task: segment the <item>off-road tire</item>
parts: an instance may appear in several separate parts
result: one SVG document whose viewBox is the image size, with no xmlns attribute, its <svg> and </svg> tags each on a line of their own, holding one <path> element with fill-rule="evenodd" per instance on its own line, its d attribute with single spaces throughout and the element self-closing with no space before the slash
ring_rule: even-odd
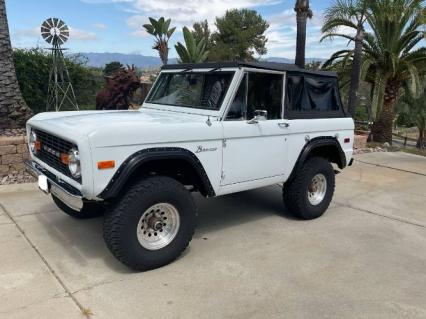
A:
<svg viewBox="0 0 426 319">
<path fill-rule="evenodd" d="M 65 213 L 70 216 L 77 219 L 86 219 L 98 217 L 103 215 L 105 211 L 104 207 L 101 204 L 85 202 L 80 212 L 71 208 L 64 203 L 58 198 L 52 194 L 51 196 L 52 196 L 53 201 L 59 209 L 60 209 Z"/>
<path fill-rule="evenodd" d="M 284 185 L 283 192 L 283 200 L 289 212 L 298 218 L 306 220 L 311 220 L 321 217 L 330 205 L 334 193 L 335 185 L 335 175 L 334 170 L 330 162 L 324 158 L 320 157 L 312 157 L 306 161 L 302 167 L 297 171 L 295 177 Z M 325 196 L 321 202 L 317 205 L 312 205 L 308 198 L 308 188 L 312 180 L 317 174 L 322 174 L 325 176 L 327 183 Z"/>
<path fill-rule="evenodd" d="M 172 178 L 159 176 L 144 179 L 130 186 L 113 206 L 112 209 L 105 214 L 103 232 L 104 239 L 108 248 L 117 259 L 130 268 L 137 271 L 142 271 L 157 268 L 168 264 L 176 259 L 186 248 L 191 240 L 195 230 L 197 214 L 196 206 L 190 192 L 180 183 Z M 174 238 L 167 246 L 156 250 L 149 250 L 142 246 L 138 239 L 137 232 L 138 224 L 141 217 L 147 209 L 158 203 L 167 203 L 173 205 L 179 213 L 180 225 Z"/>
</svg>

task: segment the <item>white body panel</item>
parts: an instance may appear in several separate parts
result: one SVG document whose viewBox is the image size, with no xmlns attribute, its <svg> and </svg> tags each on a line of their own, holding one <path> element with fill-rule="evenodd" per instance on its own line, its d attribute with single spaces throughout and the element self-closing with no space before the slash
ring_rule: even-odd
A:
<svg viewBox="0 0 426 319">
<path fill-rule="evenodd" d="M 198 158 L 205 170 L 216 195 L 221 195 L 284 182 L 289 176 L 306 142 L 306 137 L 313 138 L 321 136 L 337 137 L 348 161 L 352 158 L 353 134 L 354 124 L 351 118 L 295 120 L 280 120 L 260 121 L 256 124 L 250 124 L 246 121 L 226 121 L 222 120 L 239 83 L 243 70 L 236 70 L 236 74 L 224 99 L 221 109 L 217 111 L 192 109 L 169 106 L 161 106 L 145 103 L 139 111 L 91 111 L 48 113 L 38 114 L 27 122 L 28 134 L 33 127 L 60 137 L 77 145 L 80 153 L 82 172 L 82 184 L 77 182 L 50 167 L 33 156 L 33 160 L 52 172 L 63 180 L 81 191 L 84 197 L 90 200 L 98 200 L 98 196 L 105 188 L 118 168 L 129 156 L 143 149 L 163 147 L 178 147 L 190 151 Z M 97 166 L 98 161 L 115 160 L 115 169 L 99 170 Z M 208 151 L 196 152 L 199 146 Z M 350 143 L 344 143 L 344 138 L 350 138 Z"/>
</svg>

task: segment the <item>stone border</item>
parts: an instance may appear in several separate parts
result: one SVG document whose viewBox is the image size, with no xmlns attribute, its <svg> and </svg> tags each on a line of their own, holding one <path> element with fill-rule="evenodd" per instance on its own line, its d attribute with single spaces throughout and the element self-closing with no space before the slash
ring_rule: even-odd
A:
<svg viewBox="0 0 426 319">
<path fill-rule="evenodd" d="M 33 182 L 34 180 L 29 174 L 25 172 L 25 168 L 24 161 L 30 158 L 25 130 L 2 130 L 0 136 L 0 185 L 16 183 L 20 183 Z"/>
</svg>

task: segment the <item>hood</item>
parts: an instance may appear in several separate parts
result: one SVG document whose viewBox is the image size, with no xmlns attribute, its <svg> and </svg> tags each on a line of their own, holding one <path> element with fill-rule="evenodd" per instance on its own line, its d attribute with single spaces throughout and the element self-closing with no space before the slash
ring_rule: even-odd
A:
<svg viewBox="0 0 426 319">
<path fill-rule="evenodd" d="M 84 111 L 62 112 L 52 112 L 40 113 L 29 120 L 28 124 L 36 126 L 40 128 L 47 127 L 79 132 L 87 135 L 96 130 L 103 128 L 126 127 L 136 125 L 146 126 L 152 124 L 158 125 L 159 124 L 182 124 L 190 122 L 199 122 L 206 121 L 207 116 L 194 114 L 161 110 L 149 109 L 142 109 L 133 111 Z"/>
<path fill-rule="evenodd" d="M 140 110 L 130 111 L 90 111 L 56 112 L 40 113 L 29 120 L 28 124 L 61 137 L 71 139 L 77 142 L 82 138 L 89 138 L 98 146 L 114 145 L 132 143 L 152 142 L 167 139 L 172 140 L 178 136 L 185 139 L 191 138 L 188 136 L 183 137 L 188 130 L 183 128 L 191 128 L 191 134 L 194 134 L 193 129 L 207 127 L 206 121 L 209 118 L 205 115 L 193 114 L 155 109 L 141 108 Z"/>
</svg>

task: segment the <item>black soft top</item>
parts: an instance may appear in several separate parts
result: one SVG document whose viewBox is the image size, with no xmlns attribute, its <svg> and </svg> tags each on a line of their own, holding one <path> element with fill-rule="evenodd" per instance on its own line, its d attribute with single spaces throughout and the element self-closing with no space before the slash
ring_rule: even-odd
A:
<svg viewBox="0 0 426 319">
<path fill-rule="evenodd" d="M 245 67 L 261 69 L 280 71 L 308 74 L 331 77 L 337 77 L 337 74 L 335 72 L 321 71 L 312 71 L 303 69 L 293 64 L 280 63 L 272 62 L 211 62 L 207 63 L 198 63 L 176 64 L 170 64 L 162 66 L 161 70 L 168 70 L 183 69 L 187 70 L 196 69 L 213 69 L 238 67 Z"/>
</svg>

